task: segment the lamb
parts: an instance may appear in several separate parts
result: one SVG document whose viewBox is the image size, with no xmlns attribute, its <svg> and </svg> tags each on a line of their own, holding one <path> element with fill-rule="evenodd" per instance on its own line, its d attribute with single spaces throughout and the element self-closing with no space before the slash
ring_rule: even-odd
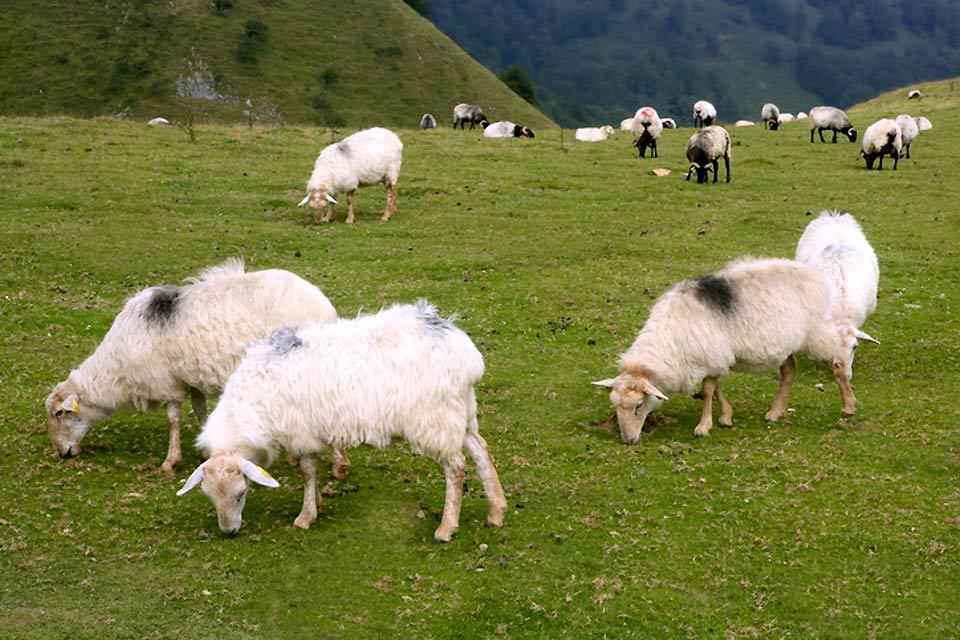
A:
<svg viewBox="0 0 960 640">
<path fill-rule="evenodd" d="M 712 170 L 714 174 L 714 183 L 718 182 L 718 160 L 722 157 L 725 163 L 726 171 L 726 182 L 730 183 L 730 136 L 724 128 L 719 126 L 708 126 L 691 136 L 686 147 L 686 157 L 691 163 L 685 178 L 689 181 L 692 170 L 697 171 L 697 184 L 705 184 L 708 180 L 708 172 Z"/>
<path fill-rule="evenodd" d="M 780 369 L 780 384 L 766 421 L 776 421 L 785 414 L 790 389 L 796 372 L 795 353 L 830 363 L 843 400 L 843 413 L 853 414 L 856 406 L 839 337 L 827 315 L 829 296 L 828 286 L 816 269 L 802 263 L 780 259 L 764 260 L 745 258 L 730 263 L 719 272 L 676 284 L 657 301 L 633 345 L 620 358 L 618 377 L 593 383 L 611 389 L 610 400 L 616 409 L 621 435 L 626 444 L 638 443 L 646 416 L 668 399 L 668 393 L 694 394 L 700 386 L 704 403 L 701 418 L 694 431 L 696 436 L 708 436 L 712 426 L 712 401 L 715 396 L 721 407 L 720 426 L 732 426 L 732 408 L 720 391 L 717 379 L 732 369 L 757 373 Z"/>
<path fill-rule="evenodd" d="M 634 118 L 633 117 L 622 120 L 620 124 L 620 130 L 625 131 L 632 131 Z"/>
<path fill-rule="evenodd" d="M 867 129 L 863 138 L 860 155 L 865 159 L 867 169 L 872 171 L 874 162 L 879 158 L 878 170 L 882 170 L 882 159 L 884 155 L 890 155 L 894 160 L 894 170 L 898 169 L 898 163 L 902 150 L 902 136 L 901 131 L 894 120 L 884 118 L 874 123 Z"/>
<path fill-rule="evenodd" d="M 437 128 L 437 122 L 435 117 L 428 113 L 423 115 L 420 122 L 419 127 L 422 130 L 432 129 Z"/>
<path fill-rule="evenodd" d="M 128 300 L 96 350 L 62 382 L 54 387 L 46 401 L 51 442 L 62 458 L 80 455 L 80 441 L 91 427 L 118 411 L 146 411 L 165 406 L 170 428 L 168 451 L 161 470 L 169 474 L 181 459 L 179 430 L 181 405 L 189 394 L 197 418 L 202 423 L 206 418 L 206 396 L 218 394 L 248 348 L 277 328 L 307 322 L 325 323 L 336 319 L 336 310 L 318 288 L 288 271 L 272 270 L 245 273 L 242 260 L 234 259 L 206 270 L 183 286 L 158 286 L 145 289 Z M 345 471 L 346 457 L 339 464 Z"/>
<path fill-rule="evenodd" d="M 347 193 L 348 211 L 346 223 L 354 224 L 354 196 L 358 187 L 382 184 L 386 185 L 387 201 L 381 220 L 388 221 L 396 212 L 396 185 L 401 167 L 403 146 L 397 135 L 387 129 L 376 127 L 355 133 L 342 140 L 323 149 L 317 158 L 313 172 L 307 184 L 307 194 L 298 206 L 308 205 L 313 208 L 316 222 L 327 222 L 333 220 L 335 213 L 333 205 L 337 204 L 334 194 L 343 192 Z"/>
<path fill-rule="evenodd" d="M 580 141 L 591 142 L 604 141 L 614 134 L 614 128 L 610 125 L 604 125 L 600 127 L 577 128 L 575 132 L 575 139 Z"/>
<path fill-rule="evenodd" d="M 807 119 L 809 115 L 805 112 L 801 111 L 796 114 L 796 119 L 799 120 Z"/>
<path fill-rule="evenodd" d="M 661 118 L 661 124 L 663 128 L 668 129 L 673 129 L 677 128 L 677 124 L 675 120 L 671 118 Z"/>
<path fill-rule="evenodd" d="M 644 158 L 648 147 L 651 149 L 651 157 L 658 157 L 658 141 L 661 136 L 663 129 L 662 123 L 656 110 L 648 105 L 637 110 L 635 114 L 632 131 L 635 139 L 634 146 L 638 149 L 639 157 Z"/>
<path fill-rule="evenodd" d="M 229 379 L 222 398 L 197 440 L 197 446 L 209 455 L 176 493 L 181 496 L 199 483 L 216 508 L 221 531 L 232 536 L 240 527 L 248 480 L 267 486 L 279 485 L 257 465 L 270 466 L 281 449 L 298 456 L 305 481 L 302 509 L 293 524 L 307 529 L 318 516 L 314 455 L 328 448 L 367 444 L 384 450 L 396 436 L 406 439 L 414 450 L 441 463 L 446 475 L 446 499 L 442 520 L 434 535 L 436 541 L 448 542 L 458 527 L 465 466 L 463 448 L 473 457 L 488 500 L 488 525 L 502 526 L 506 504 L 503 491 L 483 438 L 478 432 L 475 386 L 484 372 L 484 360 L 466 333 L 438 314 L 436 308 L 422 300 L 415 305 L 399 305 L 370 316 L 323 325 L 315 323 L 278 331 L 252 348 Z"/>
<path fill-rule="evenodd" d="M 464 128 L 464 124 L 470 122 L 470 129 L 473 130 L 476 125 L 487 119 L 480 106 L 462 103 L 455 106 L 454 111 L 453 128 L 456 129 L 458 123 L 462 131 Z"/>
<path fill-rule="evenodd" d="M 932 123 L 926 118 L 921 116 L 915 118 L 907 114 L 899 114 L 895 121 L 898 126 L 901 130 L 902 141 L 902 145 L 906 158 L 910 159 L 910 146 L 914 138 L 922 131 L 932 129 Z"/>
<path fill-rule="evenodd" d="M 920 99 L 924 96 L 921 91 L 917 89 L 914 89 L 909 91 L 907 95 L 908 99 Z"/>
<path fill-rule="evenodd" d="M 487 138 L 505 138 L 522 137 L 535 138 L 534 134 L 529 128 L 507 121 L 500 121 L 492 123 L 487 123 L 484 121 L 480 123 L 483 128 L 483 135 Z"/>
<path fill-rule="evenodd" d="M 837 134 L 842 133 L 847 136 L 851 143 L 857 141 L 857 132 L 844 112 L 838 108 L 826 106 L 819 106 L 811 109 L 809 115 L 811 132 L 810 137 L 812 144 L 814 140 L 814 133 L 816 129 L 822 143 L 825 142 L 822 131 L 828 129 L 833 131 L 833 143 L 837 143 Z"/>
<path fill-rule="evenodd" d="M 709 102 L 701 100 L 694 103 L 693 108 L 694 126 L 702 127 L 707 126 L 711 126 L 717 117 L 717 109 Z"/>
<path fill-rule="evenodd" d="M 783 124 L 791 122 L 795 120 L 795 118 L 792 114 L 788 113 L 781 113 L 779 117 L 779 124 Z"/>
<path fill-rule="evenodd" d="M 830 294 L 829 317 L 841 341 L 846 378 L 852 379 L 852 368 L 855 350 L 859 340 L 880 343 L 860 329 L 866 319 L 876 309 L 879 272 L 877 256 L 854 217 L 850 213 L 824 212 L 807 226 L 798 243 L 796 250 L 796 260 L 809 265 L 818 271 L 828 285 Z"/>
<path fill-rule="evenodd" d="M 777 105 L 770 103 L 763 104 L 761 111 L 761 115 L 765 129 L 776 130 L 778 129 L 780 122 L 780 111 Z"/>
</svg>

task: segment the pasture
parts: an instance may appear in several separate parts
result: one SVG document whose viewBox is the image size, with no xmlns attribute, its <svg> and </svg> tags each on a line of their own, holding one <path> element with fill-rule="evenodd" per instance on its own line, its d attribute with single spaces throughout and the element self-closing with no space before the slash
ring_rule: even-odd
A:
<svg viewBox="0 0 960 640">
<path fill-rule="evenodd" d="M 605 143 L 575 143 L 571 131 L 538 130 L 534 140 L 482 140 L 480 131 L 399 131 L 405 146 L 397 215 L 383 225 L 384 190 L 374 186 L 357 192 L 357 224 L 315 224 L 308 210 L 295 208 L 319 148 L 337 138 L 328 129 L 201 126 L 194 144 L 182 130 L 100 119 L 0 119 L 0 382 L 0 636 L 15 638 L 417 637 L 946 638 L 960 630 L 960 440 L 957 429 L 960 197 L 960 94 L 949 82 L 923 86 L 927 99 L 908 102 L 902 90 L 848 112 L 861 132 L 880 115 L 926 114 L 935 129 L 921 134 L 899 171 L 866 172 L 856 143 L 810 144 L 806 122 L 789 123 L 778 132 L 732 127 L 732 183 L 701 186 L 681 180 L 688 129 L 664 131 L 658 160 L 632 158 L 628 133 Z M 127 296 L 148 285 L 177 281 L 238 254 L 250 269 L 287 268 L 319 285 L 343 317 L 424 296 L 458 319 L 485 356 L 487 372 L 478 389 L 481 431 L 489 443 L 510 505 L 502 530 L 483 527 L 486 505 L 473 467 L 468 467 L 460 531 L 447 546 L 431 539 L 443 505 L 443 470 L 400 444 L 389 450 L 354 449 L 349 479 L 329 482 L 317 522 L 306 532 L 291 526 L 302 498 L 299 471 L 279 461 L 271 470 L 282 487 L 252 489 L 237 538 L 221 537 L 212 506 L 198 491 L 178 499 L 173 494 L 200 459 L 191 444 L 199 429 L 191 413 L 184 429 L 185 458 L 174 482 L 159 472 L 168 437 L 163 413 L 117 415 L 88 433 L 79 459 L 59 460 L 48 443 L 43 402 L 51 387 L 93 351 Z M 653 301 L 674 281 L 700 276 L 741 255 L 791 257 L 803 228 L 820 210 L 836 208 L 854 212 L 880 259 L 879 307 L 863 328 L 883 343 L 859 348 L 855 367 L 856 417 L 841 419 L 839 396 L 829 371 L 802 360 L 787 417 L 775 425 L 762 422 L 777 385 L 775 376 L 732 375 L 724 381 L 736 425 L 695 440 L 700 401 L 672 396 L 637 447 L 621 444 L 606 392 L 589 383 L 615 374 L 617 357 L 634 339 Z M 649 174 L 655 166 L 673 169 L 664 179 Z"/>
</svg>

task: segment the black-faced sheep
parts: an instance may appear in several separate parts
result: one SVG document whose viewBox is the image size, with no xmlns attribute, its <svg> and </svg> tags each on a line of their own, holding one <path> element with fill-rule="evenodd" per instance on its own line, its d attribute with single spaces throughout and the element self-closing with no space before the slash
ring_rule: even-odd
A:
<svg viewBox="0 0 960 640">
<path fill-rule="evenodd" d="M 894 160 L 894 170 L 898 169 L 898 163 L 902 150 L 902 136 L 900 128 L 894 120 L 884 118 L 874 123 L 867 129 L 863 137 L 861 155 L 865 160 L 867 170 L 873 169 L 874 162 L 879 158 L 878 170 L 882 170 L 883 155 L 890 155 Z"/>
<path fill-rule="evenodd" d="M 717 126 L 709 126 L 702 129 L 689 138 L 686 148 L 686 157 L 691 163 L 686 176 L 686 180 L 690 179 L 691 172 L 696 170 L 698 184 L 704 184 L 708 182 L 708 172 L 713 170 L 715 184 L 718 180 L 718 159 L 723 158 L 725 163 L 726 171 L 726 182 L 730 183 L 730 151 L 731 143 L 729 134 L 724 128 Z"/>
<path fill-rule="evenodd" d="M 701 100 L 694 103 L 693 110 L 694 126 L 700 127 L 711 126 L 717 118 L 717 111 L 713 104 L 705 100 Z"/>
<path fill-rule="evenodd" d="M 851 143 L 857 140 L 857 132 L 844 112 L 838 108 L 826 106 L 819 106 L 811 109 L 809 116 L 811 132 L 810 137 L 811 143 L 814 143 L 814 136 L 815 130 L 819 135 L 821 142 L 825 142 L 822 130 L 833 130 L 833 136 L 832 142 L 837 143 L 838 132 L 846 135 Z"/>
<path fill-rule="evenodd" d="M 487 119 L 482 110 L 479 106 L 465 103 L 462 103 L 455 106 L 454 110 L 453 127 L 455 130 L 458 124 L 463 131 L 465 123 L 469 122 L 471 131 L 478 124 Z"/>
<path fill-rule="evenodd" d="M 770 103 L 763 104 L 761 111 L 761 116 L 764 122 L 765 129 L 776 130 L 779 128 L 780 122 L 780 111 L 777 105 Z"/>
<path fill-rule="evenodd" d="M 431 114 L 427 113 L 422 116 L 419 126 L 421 130 L 433 129 L 437 127 L 437 122 L 435 118 Z"/>
<path fill-rule="evenodd" d="M 645 158 L 648 146 L 651 150 L 651 157 L 658 157 L 658 142 L 663 130 L 663 126 L 656 109 L 646 106 L 638 109 L 634 117 L 632 127 L 634 138 L 634 146 L 638 149 L 639 157 Z"/>
</svg>

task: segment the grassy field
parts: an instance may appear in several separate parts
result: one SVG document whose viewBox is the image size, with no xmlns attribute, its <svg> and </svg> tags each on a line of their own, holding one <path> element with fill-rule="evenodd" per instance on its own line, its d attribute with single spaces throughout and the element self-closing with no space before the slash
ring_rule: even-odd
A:
<svg viewBox="0 0 960 640">
<path fill-rule="evenodd" d="M 102 120 L 0 119 L 0 389 L 0 636 L 16 638 L 416 637 L 945 638 L 960 635 L 960 514 L 958 412 L 958 240 L 960 236 L 960 92 L 949 82 L 923 87 L 928 98 L 909 104 L 899 91 L 850 112 L 861 131 L 877 117 L 910 110 L 933 120 L 898 171 L 866 172 L 851 143 L 811 145 L 803 122 L 765 133 L 760 127 L 733 130 L 733 183 L 702 186 L 680 180 L 687 130 L 664 131 L 660 160 L 637 161 L 624 135 L 604 144 L 574 144 L 570 132 L 542 130 L 534 140 L 483 141 L 477 133 L 401 131 L 406 148 L 396 217 L 382 225 L 383 190 L 360 190 L 356 225 L 318 225 L 296 206 L 316 153 L 333 135 L 315 128 L 201 127 L 193 145 L 183 131 Z M 305 532 L 291 526 L 301 504 L 299 473 L 279 462 L 273 470 L 282 488 L 253 490 L 239 537 L 221 537 L 212 508 L 201 494 L 173 495 L 199 457 L 190 450 L 175 483 L 158 472 L 167 446 L 163 414 L 118 415 L 88 434 L 81 458 L 60 461 L 49 447 L 42 403 L 50 388 L 93 350 L 127 296 L 148 285 L 176 281 L 237 254 L 252 268 L 285 267 L 319 284 L 343 316 L 425 296 L 459 319 L 485 356 L 488 371 L 478 390 L 481 429 L 489 442 L 511 506 L 503 529 L 483 528 L 486 507 L 475 474 L 469 471 L 459 534 L 446 546 L 431 541 L 443 504 L 443 471 L 400 445 L 386 452 L 355 449 L 350 478 L 332 482 L 314 527 Z M 629 346 L 655 298 L 673 281 L 701 275 L 740 255 L 790 256 L 811 214 L 830 207 L 855 213 L 880 257 L 879 306 L 864 328 L 883 343 L 860 348 L 855 366 L 856 418 L 843 419 L 830 372 L 803 361 L 785 421 L 769 426 L 762 419 L 776 388 L 775 376 L 731 375 L 724 387 L 735 408 L 735 428 L 693 438 L 700 402 L 676 396 L 662 407 L 654 429 L 632 448 L 620 443 L 606 394 L 589 382 L 614 374 L 617 355 Z M 184 435 L 188 448 L 198 428 L 191 415 Z M 673 169 L 665 179 L 649 175 L 653 166 Z"/>
</svg>

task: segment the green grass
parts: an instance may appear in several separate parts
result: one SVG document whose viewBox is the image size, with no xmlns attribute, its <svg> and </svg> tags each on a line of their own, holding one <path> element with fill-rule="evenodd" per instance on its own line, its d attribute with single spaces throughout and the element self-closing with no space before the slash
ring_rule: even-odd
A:
<svg viewBox="0 0 960 640">
<path fill-rule="evenodd" d="M 246 101 L 250 99 L 255 116 L 265 123 L 303 123 L 339 127 L 378 124 L 415 128 L 424 112 L 431 112 L 441 125 L 451 126 L 453 106 L 462 101 L 481 104 L 490 118 L 509 119 L 536 128 L 555 126 L 549 119 L 522 99 L 402 0 L 233 0 L 232 7 L 218 12 L 213 2 L 172 2 L 161 0 L 51 3 L 40 12 L 33 0 L 8 0 L 0 5 L 0 115 L 75 115 L 87 117 L 125 112 L 130 119 L 147 120 L 159 115 L 178 120 L 245 122 Z M 178 78 L 200 74 L 220 98 L 216 100 L 185 99 L 177 96 Z"/>
<path fill-rule="evenodd" d="M 360 190 L 356 225 L 315 225 L 297 203 L 317 151 L 332 134 L 313 128 L 200 127 L 195 145 L 180 131 L 105 120 L 0 118 L 0 389 L 0 636 L 17 638 L 418 637 L 941 638 L 958 636 L 960 527 L 957 299 L 960 96 L 948 82 L 923 87 L 927 99 L 908 103 L 900 91 L 850 112 L 861 131 L 878 116 L 921 111 L 933 121 L 899 171 L 866 172 L 851 143 L 810 145 L 803 122 L 765 133 L 760 127 L 733 130 L 733 183 L 702 186 L 680 180 L 687 130 L 664 131 L 659 161 L 632 159 L 625 136 L 603 144 L 574 144 L 571 134 L 546 133 L 533 140 L 485 141 L 476 133 L 402 131 L 405 153 L 396 218 L 382 225 L 383 190 Z M 437 465 L 398 446 L 386 452 L 355 449 L 350 479 L 336 483 L 309 532 L 291 527 L 300 505 L 299 473 L 279 463 L 273 468 L 282 488 L 253 490 L 239 537 L 221 538 L 211 505 L 199 493 L 176 499 L 177 484 L 158 472 L 167 445 L 163 414 L 118 415 L 89 433 L 79 459 L 59 461 L 48 446 L 42 403 L 50 388 L 93 350 L 127 296 L 150 284 L 174 282 L 236 254 L 252 268 L 288 268 L 319 284 L 344 317 L 426 295 L 446 312 L 456 312 L 486 358 L 487 373 L 478 389 L 481 428 L 489 443 L 511 505 L 503 529 L 484 529 L 485 504 L 475 474 L 469 472 L 459 533 L 448 546 L 431 542 L 443 503 L 443 474 Z M 864 328 L 884 344 L 860 348 L 855 368 L 856 418 L 840 420 L 839 399 L 828 370 L 803 362 L 785 421 L 769 426 L 762 419 L 776 388 L 775 376 L 730 375 L 724 387 L 735 409 L 735 428 L 694 439 L 699 402 L 675 396 L 661 408 L 655 428 L 634 448 L 620 443 L 606 394 L 588 383 L 615 373 L 616 356 L 630 345 L 655 298 L 672 282 L 707 272 L 740 255 L 790 256 L 811 212 L 834 207 L 854 212 L 881 258 L 879 306 Z M 199 459 L 188 449 L 180 481 Z M 674 170 L 666 179 L 648 174 L 655 165 Z M 185 443 L 198 433 L 191 417 Z"/>
</svg>

